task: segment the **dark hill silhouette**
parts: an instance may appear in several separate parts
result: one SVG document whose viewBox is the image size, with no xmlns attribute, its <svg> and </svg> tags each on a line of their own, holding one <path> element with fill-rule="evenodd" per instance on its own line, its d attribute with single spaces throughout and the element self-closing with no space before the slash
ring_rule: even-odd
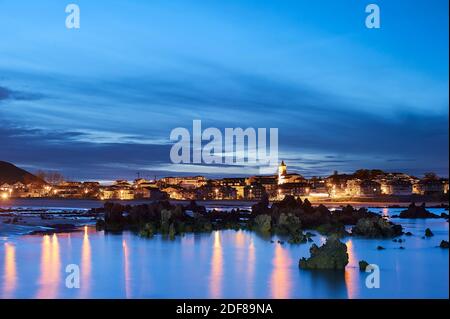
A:
<svg viewBox="0 0 450 319">
<path fill-rule="evenodd" d="M 0 161 L 0 185 L 6 183 L 11 185 L 17 182 L 20 182 L 24 184 L 46 184 L 45 181 L 26 171 L 8 162 Z"/>
</svg>

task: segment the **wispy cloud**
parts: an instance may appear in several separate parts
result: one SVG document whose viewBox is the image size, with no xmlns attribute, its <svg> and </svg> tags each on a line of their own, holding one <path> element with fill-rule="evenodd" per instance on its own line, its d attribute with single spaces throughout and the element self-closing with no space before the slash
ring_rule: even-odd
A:
<svg viewBox="0 0 450 319">
<path fill-rule="evenodd" d="M 239 167 L 174 166 L 169 159 L 170 144 L 168 140 L 171 129 L 179 126 L 190 128 L 193 119 L 200 119 L 205 127 L 279 128 L 280 159 L 287 159 L 290 170 L 306 175 L 328 174 L 335 169 L 347 171 L 362 167 L 406 170 L 417 173 L 431 169 L 448 176 L 448 16 L 441 13 L 448 3 L 432 4 L 421 0 L 411 7 L 400 1 L 385 3 L 391 14 L 397 14 L 396 22 L 377 32 L 367 32 L 350 2 L 339 6 L 318 5 L 310 1 L 265 1 L 263 5 L 248 1 L 233 0 L 202 4 L 201 11 L 196 2 L 185 1 L 125 3 L 113 0 L 106 15 L 103 7 L 93 2 L 83 2 L 83 27 L 75 32 L 68 32 L 61 22 L 53 1 L 43 1 L 25 10 L 13 1 L 3 1 L 0 16 L 0 29 L 10 30 L 0 41 L 0 124 L 1 159 L 34 167 L 58 169 L 75 178 L 93 178 L 132 177 L 138 169 L 156 175 L 176 173 L 244 174 L 253 172 Z M 431 23 L 415 25 L 414 17 Z M 40 18 L 39 28 L 34 28 L 36 15 Z M 19 13 L 23 19 L 12 19 Z"/>
</svg>

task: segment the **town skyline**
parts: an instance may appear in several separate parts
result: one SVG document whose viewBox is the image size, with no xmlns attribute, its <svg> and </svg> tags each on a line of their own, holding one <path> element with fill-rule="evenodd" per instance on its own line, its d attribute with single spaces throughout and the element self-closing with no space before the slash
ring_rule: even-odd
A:
<svg viewBox="0 0 450 319">
<path fill-rule="evenodd" d="M 358 170 L 350 174 L 340 174 L 336 171 L 330 176 L 308 178 L 297 173 L 289 171 L 283 159 L 278 166 L 276 174 L 233 177 L 209 178 L 201 175 L 191 176 L 173 176 L 151 179 L 147 179 L 139 176 L 131 182 L 124 179 L 118 179 L 111 183 L 101 183 L 95 180 L 83 181 L 75 181 L 67 179 L 59 173 L 39 171 L 35 177 L 27 172 L 8 163 L 0 162 L 0 198 L 4 200 L 11 198 L 78 198 L 107 200 L 114 199 L 122 200 L 145 199 L 203 200 L 261 200 L 265 194 L 272 200 L 280 200 L 286 196 L 301 196 L 318 200 L 329 199 L 358 198 L 370 198 L 380 200 L 392 200 L 399 197 L 409 200 L 421 200 L 429 197 L 440 198 L 448 197 L 449 183 L 448 178 L 442 178 L 431 172 L 420 178 L 399 172 L 393 173 L 376 170 Z"/>
</svg>

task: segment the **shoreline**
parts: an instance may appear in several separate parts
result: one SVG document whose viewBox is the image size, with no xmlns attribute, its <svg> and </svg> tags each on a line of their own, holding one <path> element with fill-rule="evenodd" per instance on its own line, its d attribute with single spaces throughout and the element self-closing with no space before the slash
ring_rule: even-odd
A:
<svg viewBox="0 0 450 319">
<path fill-rule="evenodd" d="M 151 203 L 158 200 L 146 199 L 120 200 L 111 199 L 111 200 L 90 199 L 76 198 L 11 198 L 6 200 L 0 200 L 0 210 L 18 206 L 23 207 L 29 206 L 53 208 L 94 208 L 103 207 L 104 203 L 109 202 L 133 205 L 136 204 Z M 402 199 L 396 198 L 389 199 L 371 198 L 362 198 L 358 199 L 352 198 L 344 199 L 320 199 L 308 198 L 312 205 L 316 206 L 321 204 L 332 208 L 350 205 L 357 207 L 378 208 L 405 208 L 413 202 L 418 203 L 425 203 L 427 207 L 431 208 L 436 207 L 449 207 L 449 201 L 445 200 L 439 200 L 427 198 L 406 198 Z M 212 206 L 230 206 L 245 205 L 250 206 L 259 202 L 256 200 L 230 200 L 194 200 L 198 203 L 209 204 Z M 169 203 L 180 204 L 189 204 L 190 200 L 181 200 L 169 199 Z M 66 206 L 59 206 L 56 204 L 69 204 L 72 203 L 84 203 L 81 207 Z M 49 204 L 54 204 L 54 206 L 48 205 Z"/>
<path fill-rule="evenodd" d="M 144 200 L 117 200 L 109 201 L 78 199 L 68 199 L 60 198 L 54 199 L 30 198 L 28 199 L 11 199 L 7 201 L 0 201 L 0 234 L 23 234 L 65 232 L 77 231 L 80 227 L 93 224 L 102 214 L 95 212 L 98 209 L 102 209 L 105 203 L 109 202 L 126 206 L 130 206 L 154 203 L 156 201 Z M 312 206 L 317 207 L 322 204 L 328 209 L 342 209 L 348 205 L 352 206 L 355 209 L 365 208 L 374 211 L 389 208 L 395 208 L 402 209 L 407 208 L 410 204 L 409 202 L 389 201 L 343 201 L 322 200 L 318 201 L 312 201 Z M 232 211 L 237 208 L 244 210 L 250 210 L 253 205 L 257 203 L 256 201 L 240 200 L 201 200 L 196 202 L 198 205 L 206 207 L 209 212 L 227 212 Z M 426 203 L 426 208 L 441 208 L 448 211 L 448 203 L 440 201 L 431 201 Z M 170 200 L 170 205 L 180 205 L 185 206 L 190 204 L 190 200 Z M 42 218 L 41 214 L 45 214 L 49 218 Z"/>
</svg>

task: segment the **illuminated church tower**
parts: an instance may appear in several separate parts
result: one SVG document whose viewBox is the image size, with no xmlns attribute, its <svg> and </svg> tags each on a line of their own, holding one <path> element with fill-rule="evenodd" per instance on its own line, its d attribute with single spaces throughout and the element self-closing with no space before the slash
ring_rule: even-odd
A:
<svg viewBox="0 0 450 319">
<path fill-rule="evenodd" d="M 286 165 L 283 160 L 278 168 L 278 184 L 283 184 L 285 182 L 285 178 L 287 174 L 287 169 Z"/>
</svg>

